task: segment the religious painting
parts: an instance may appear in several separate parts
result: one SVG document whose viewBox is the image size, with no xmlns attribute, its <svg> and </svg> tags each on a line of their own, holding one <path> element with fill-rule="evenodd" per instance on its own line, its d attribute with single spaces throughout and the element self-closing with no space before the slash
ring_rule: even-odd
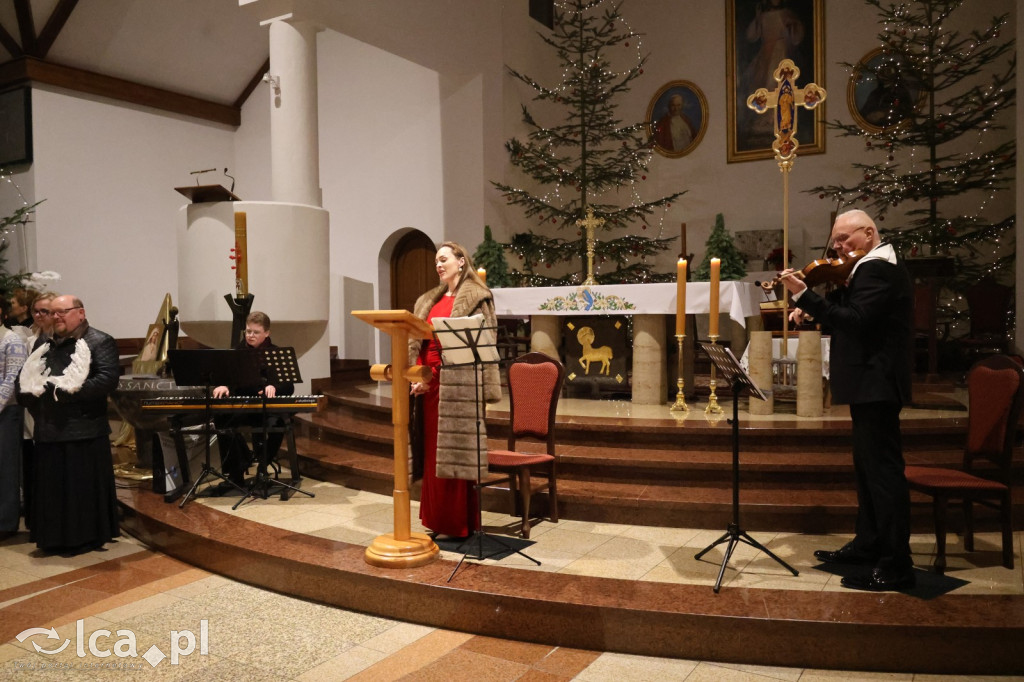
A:
<svg viewBox="0 0 1024 682">
<path fill-rule="evenodd" d="M 775 129 L 771 112 L 758 113 L 747 106 L 747 100 L 759 87 L 773 93 L 778 86 L 774 74 L 782 60 L 790 59 L 800 72 L 796 85 L 799 89 L 811 83 L 825 88 L 824 0 L 727 0 L 727 98 L 727 161 L 731 163 L 774 157 Z M 797 106 L 796 136 L 800 154 L 825 152 L 824 105 L 809 110 Z"/>
<path fill-rule="evenodd" d="M 904 61 L 902 55 L 885 52 L 882 48 L 876 48 L 862 58 L 851 75 L 847 89 L 848 104 L 855 122 L 868 133 L 875 133 L 904 124 L 920 109 L 924 95 L 919 78 Z"/>
<path fill-rule="evenodd" d="M 32 159 L 31 109 L 31 90 L 27 86 L 0 93 L 0 167 L 31 163 Z"/>
<path fill-rule="evenodd" d="M 677 158 L 687 155 L 697 147 L 706 132 L 708 116 L 707 102 L 701 90 L 693 83 L 683 80 L 675 80 L 664 85 L 652 98 L 647 111 L 649 138 L 653 147 L 659 154 L 671 158 Z"/>
<path fill-rule="evenodd" d="M 564 318 L 563 338 L 567 396 L 597 398 L 603 393 L 616 393 L 624 395 L 630 393 L 629 379 L 630 355 L 630 327 L 628 318 L 615 316 L 580 316 Z"/>
</svg>

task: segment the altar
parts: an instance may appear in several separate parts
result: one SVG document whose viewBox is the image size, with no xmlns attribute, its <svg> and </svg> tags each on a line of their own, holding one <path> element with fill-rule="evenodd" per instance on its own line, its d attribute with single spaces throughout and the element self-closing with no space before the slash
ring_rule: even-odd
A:
<svg viewBox="0 0 1024 682">
<path fill-rule="evenodd" d="M 630 315 L 633 319 L 632 399 L 637 404 L 662 404 L 668 396 L 667 339 L 666 317 L 675 318 L 677 283 L 666 283 L 549 287 L 499 288 L 492 289 L 497 317 L 531 318 L 531 349 L 559 358 L 561 330 L 558 318 L 564 316 Z M 738 329 L 745 332 L 750 318 L 760 321 L 759 303 L 764 297 L 761 288 L 751 282 L 721 281 L 719 287 L 719 314 L 728 316 Z M 689 282 L 686 286 L 686 315 L 710 315 L 710 282 Z M 692 367 L 693 353 L 687 350 L 687 362 Z M 694 341 L 688 333 L 687 343 L 691 348 Z"/>
</svg>

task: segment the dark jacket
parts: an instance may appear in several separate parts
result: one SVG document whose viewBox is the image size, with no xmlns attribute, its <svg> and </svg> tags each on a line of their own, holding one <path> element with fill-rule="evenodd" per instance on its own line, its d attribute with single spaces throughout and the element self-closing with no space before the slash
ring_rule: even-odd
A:
<svg viewBox="0 0 1024 682">
<path fill-rule="evenodd" d="M 118 349 L 113 337 L 84 323 L 86 329 L 79 335 L 91 354 L 87 376 L 79 389 L 72 392 L 47 384 L 44 392 L 39 397 L 22 391 L 22 376 L 18 383 L 18 401 L 27 408 L 35 419 L 34 440 L 41 442 L 62 442 L 89 439 L 108 435 L 110 431 L 108 416 L 107 398 L 117 387 L 120 373 Z M 79 339 L 74 336 L 37 341 L 37 348 L 47 346 L 42 359 L 52 376 L 62 376 L 71 363 Z"/>
<path fill-rule="evenodd" d="M 257 396 L 264 390 L 265 386 L 271 383 L 268 379 L 267 369 L 265 365 L 265 358 L 262 351 L 279 348 L 272 343 L 270 338 L 266 338 L 257 348 L 250 347 L 244 339 L 236 345 L 236 350 L 260 354 L 259 365 L 262 381 L 259 385 L 235 387 L 229 387 L 230 395 L 235 396 Z M 294 384 L 290 382 L 278 382 L 274 384 L 277 396 L 285 396 L 292 395 L 294 391 Z"/>
<path fill-rule="evenodd" d="M 830 380 L 833 402 L 837 404 L 850 404 L 885 401 L 907 404 L 911 397 L 911 341 L 913 318 L 913 291 L 910 277 L 902 262 L 894 264 L 878 259 L 863 262 L 858 265 L 849 284 L 832 292 L 827 299 L 812 291 L 806 291 L 795 304 L 815 318 L 831 336 L 830 357 Z"/>
</svg>

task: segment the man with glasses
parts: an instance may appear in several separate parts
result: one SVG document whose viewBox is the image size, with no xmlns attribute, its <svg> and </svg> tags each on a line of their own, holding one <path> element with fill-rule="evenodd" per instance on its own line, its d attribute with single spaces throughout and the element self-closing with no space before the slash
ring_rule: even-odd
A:
<svg viewBox="0 0 1024 682">
<path fill-rule="evenodd" d="M 911 342 L 914 293 L 908 272 L 891 245 L 882 243 L 875 222 L 862 210 L 852 210 L 837 216 L 831 235 L 833 247 L 843 256 L 859 250 L 865 254 L 856 262 L 847 283 L 825 298 L 810 289 L 797 277 L 782 277 L 796 307 L 790 318 L 799 323 L 807 315 L 813 316 L 831 334 L 830 379 L 833 403 L 850 405 L 858 505 L 855 538 L 838 550 L 815 550 L 814 557 L 825 563 L 865 565 L 873 567 L 867 573 L 844 577 L 840 583 L 847 588 L 877 591 L 910 589 L 916 584 L 910 552 L 910 506 L 901 441 L 899 412 L 911 397 Z"/>
<path fill-rule="evenodd" d="M 108 396 L 117 386 L 120 371 L 117 344 L 111 336 L 90 326 L 82 301 L 74 296 L 59 296 L 51 302 L 50 310 L 54 320 L 52 339 L 39 342 L 24 364 L 18 380 L 18 399 L 34 418 L 35 462 L 32 485 L 32 520 L 29 537 L 44 552 L 71 555 L 98 549 L 119 535 L 107 403 Z"/>
<path fill-rule="evenodd" d="M 262 434 L 260 430 L 263 425 L 262 417 L 255 415 L 237 415 L 217 418 L 218 431 L 223 439 L 221 449 L 223 470 L 230 482 L 229 489 L 242 490 L 245 475 L 252 457 L 244 436 L 238 429 L 243 426 L 252 428 L 253 449 L 258 452 L 263 449 Z M 237 349 L 255 352 L 276 348 L 270 338 L 271 320 L 264 312 L 254 311 L 247 316 L 243 342 L 239 342 Z M 223 398 L 230 395 L 243 396 L 265 396 L 269 398 L 291 395 L 295 386 L 288 381 L 275 385 L 264 380 L 260 385 L 239 387 L 216 386 L 212 394 L 214 398 Z M 273 432 L 268 434 L 265 453 L 259 464 L 261 474 L 266 473 L 266 465 L 275 458 L 283 440 L 283 433 Z M 281 426 L 281 417 L 269 415 L 267 425 L 273 427 Z"/>
</svg>

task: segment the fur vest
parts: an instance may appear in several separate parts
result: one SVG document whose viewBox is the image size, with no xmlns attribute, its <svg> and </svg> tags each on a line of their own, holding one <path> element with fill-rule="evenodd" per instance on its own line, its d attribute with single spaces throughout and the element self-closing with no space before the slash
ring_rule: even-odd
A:
<svg viewBox="0 0 1024 682">
<path fill-rule="evenodd" d="M 480 405 L 479 434 L 477 428 L 476 380 L 473 367 L 441 367 L 440 374 L 439 415 L 436 476 L 444 478 L 477 480 L 477 445 L 481 447 L 480 460 L 486 468 L 486 431 L 484 421 L 484 408 Z M 452 317 L 464 317 L 482 313 L 485 327 L 495 327 L 496 321 L 491 291 L 468 278 L 459 286 L 453 302 Z M 501 397 L 500 379 L 497 364 L 483 365 L 480 379 L 485 402 L 497 402 Z M 414 308 L 414 314 L 422 319 L 426 319 L 433 305 L 441 299 L 447 289 L 445 283 L 419 297 Z M 415 364 L 423 341 L 416 339 L 409 342 L 410 364 Z"/>
</svg>

